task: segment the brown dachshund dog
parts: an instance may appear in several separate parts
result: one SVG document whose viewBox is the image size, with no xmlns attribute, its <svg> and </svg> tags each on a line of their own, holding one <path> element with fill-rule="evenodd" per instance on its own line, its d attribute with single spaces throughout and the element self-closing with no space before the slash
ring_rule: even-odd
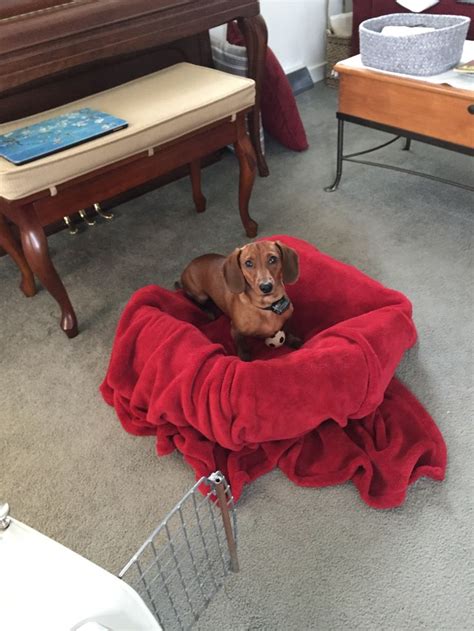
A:
<svg viewBox="0 0 474 631">
<path fill-rule="evenodd" d="M 268 338 L 281 331 L 293 312 L 293 306 L 286 294 L 284 282 L 290 284 L 296 282 L 299 272 L 298 255 L 294 250 L 280 242 L 260 241 L 236 249 L 227 257 L 216 254 L 207 254 L 194 259 L 186 268 L 181 277 L 181 287 L 189 297 L 203 307 L 210 298 L 231 320 L 231 330 L 240 359 L 250 361 L 250 354 L 245 342 L 246 337 Z M 291 333 L 286 332 L 286 343 L 293 348 L 299 348 L 302 342 Z"/>
</svg>

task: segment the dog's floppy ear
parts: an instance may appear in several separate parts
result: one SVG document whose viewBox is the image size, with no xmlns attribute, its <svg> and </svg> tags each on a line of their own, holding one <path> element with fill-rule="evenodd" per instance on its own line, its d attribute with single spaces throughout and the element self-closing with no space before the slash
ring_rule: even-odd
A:
<svg viewBox="0 0 474 631">
<path fill-rule="evenodd" d="M 296 282 L 299 276 L 299 261 L 297 252 L 293 249 L 287 246 L 280 241 L 276 241 L 276 244 L 280 250 L 282 258 L 283 280 L 286 283 L 291 284 Z"/>
<path fill-rule="evenodd" d="M 231 292 L 236 294 L 241 293 L 245 290 L 245 280 L 240 265 L 240 248 L 236 248 L 227 258 L 223 267 L 223 272 L 225 280 Z"/>
</svg>

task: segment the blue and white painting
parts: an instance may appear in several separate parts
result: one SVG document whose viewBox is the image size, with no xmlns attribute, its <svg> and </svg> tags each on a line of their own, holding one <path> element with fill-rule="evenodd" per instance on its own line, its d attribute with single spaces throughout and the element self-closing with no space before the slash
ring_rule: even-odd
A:
<svg viewBox="0 0 474 631">
<path fill-rule="evenodd" d="M 128 126 L 126 121 L 106 113 L 89 108 L 84 108 L 54 117 L 29 126 L 14 130 L 0 136 L 0 155 L 17 166 L 46 156 L 96 138 Z"/>
</svg>

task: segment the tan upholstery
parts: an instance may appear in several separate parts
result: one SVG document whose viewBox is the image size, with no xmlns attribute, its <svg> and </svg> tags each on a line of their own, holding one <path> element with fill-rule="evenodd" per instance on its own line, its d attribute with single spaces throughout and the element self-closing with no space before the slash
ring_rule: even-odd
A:
<svg viewBox="0 0 474 631">
<path fill-rule="evenodd" d="M 255 100 L 255 81 L 187 63 L 181 63 L 176 65 L 97 94 L 33 116 L 0 125 L 0 134 L 70 111 L 85 107 L 97 109 L 127 120 L 128 127 L 104 137 L 21 166 L 16 166 L 0 157 L 0 196 L 11 200 L 20 199 L 36 192 L 53 187 L 83 174 L 175 139 L 252 106 Z"/>
</svg>

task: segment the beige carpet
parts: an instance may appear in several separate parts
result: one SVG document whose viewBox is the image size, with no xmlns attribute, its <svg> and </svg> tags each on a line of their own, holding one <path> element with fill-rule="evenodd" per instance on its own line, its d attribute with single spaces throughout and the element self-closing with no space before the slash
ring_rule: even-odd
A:
<svg viewBox="0 0 474 631">
<path fill-rule="evenodd" d="M 248 486 L 238 506 L 241 573 L 231 578 L 203 617 L 198 628 L 209 631 L 226 629 L 411 630 L 451 631 L 471 628 L 473 480 L 472 465 L 472 341 L 473 337 L 472 196 L 464 191 L 410 176 L 347 163 L 340 191 L 328 195 L 322 189 L 333 179 L 335 144 L 335 92 L 321 85 L 298 98 L 312 147 L 304 154 L 291 153 L 268 141 L 269 178 L 256 181 L 251 212 L 260 224 L 260 234 L 285 233 L 308 239 L 330 255 L 350 263 L 412 298 L 420 343 L 404 358 L 398 373 L 435 418 L 448 444 L 449 467 L 446 482 L 418 481 L 410 491 L 404 507 L 379 513 L 363 504 L 351 484 L 323 489 L 297 488 L 277 470 Z M 81 334 L 71 342 L 57 329 L 58 309 L 45 290 L 29 301 L 18 292 L 18 273 L 7 258 L 0 259 L 0 496 L 10 502 L 13 515 L 115 573 L 193 482 L 193 473 L 178 454 L 158 459 L 153 439 L 128 436 L 98 394 L 120 312 L 133 290 L 152 282 L 170 287 L 186 263 L 194 256 L 214 249 L 226 253 L 245 240 L 236 208 L 237 166 L 231 154 L 204 173 L 204 188 L 210 204 L 203 216 L 193 212 L 189 181 L 184 180 L 119 207 L 115 221 L 90 228 L 73 238 L 64 232 L 49 239 L 54 260 L 68 288 L 80 320 Z M 415 142 L 409 155 L 397 143 L 379 153 L 382 159 L 465 181 L 472 180 L 472 163 L 465 157 Z M 357 151 L 385 136 L 348 125 L 347 149 Z"/>
</svg>

